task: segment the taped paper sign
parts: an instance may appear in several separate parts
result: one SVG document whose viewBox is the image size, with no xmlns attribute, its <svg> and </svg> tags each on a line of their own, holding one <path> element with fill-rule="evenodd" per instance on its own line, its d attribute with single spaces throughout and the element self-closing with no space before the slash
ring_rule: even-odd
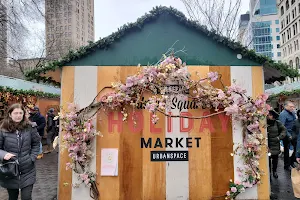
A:
<svg viewBox="0 0 300 200">
<path fill-rule="evenodd" d="M 101 176 L 118 176 L 118 149 L 114 148 L 103 148 L 101 151 Z"/>
</svg>

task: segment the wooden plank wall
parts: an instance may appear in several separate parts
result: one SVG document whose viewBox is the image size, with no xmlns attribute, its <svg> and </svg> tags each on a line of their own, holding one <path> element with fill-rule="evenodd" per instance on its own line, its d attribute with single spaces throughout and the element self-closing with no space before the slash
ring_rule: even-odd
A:
<svg viewBox="0 0 300 200">
<path fill-rule="evenodd" d="M 217 116 L 213 116 L 211 119 L 215 131 L 211 133 L 211 152 L 212 156 L 211 158 L 213 175 L 212 173 L 212 181 L 213 195 L 214 199 L 224 199 L 223 195 L 228 191 L 228 184 L 230 179 L 233 179 L 234 175 L 233 157 L 229 155 L 231 154 L 233 149 L 232 122 L 229 117 L 223 114 Z M 209 71 L 212 72 L 218 72 L 221 76 L 221 80 L 217 80 L 211 84 L 215 87 L 224 90 L 224 86 L 231 86 L 230 66 L 210 66 Z"/>
<path fill-rule="evenodd" d="M 63 150 L 65 151 L 60 151 L 59 158 L 59 176 L 58 195 L 58 199 L 67 200 L 71 200 L 72 188 L 72 171 L 70 170 L 66 170 L 66 163 L 71 161 L 70 160 L 67 150 Z M 62 71 L 62 84 L 63 86 L 61 90 L 62 95 L 61 96 L 61 105 L 64 111 L 65 110 L 66 110 L 69 102 L 73 102 L 74 100 L 74 84 L 75 68 L 71 66 L 69 67 L 64 67 Z M 65 133 L 61 132 L 60 135 L 60 144 L 62 144 L 62 139 L 63 139 L 62 135 Z"/>
<path fill-rule="evenodd" d="M 97 137 L 96 158 L 96 163 L 97 181 L 100 193 L 101 199 L 106 200 L 119 200 L 136 199 L 151 200 L 153 199 L 162 200 L 166 199 L 166 162 L 150 162 L 150 150 L 165 150 L 163 149 L 142 149 L 140 142 L 141 137 L 148 139 L 150 136 L 154 142 L 158 138 L 164 138 L 166 133 L 166 121 L 164 116 L 159 114 L 160 119 L 158 124 L 151 126 L 149 111 L 143 110 L 137 110 L 137 115 L 143 115 L 142 119 L 137 123 L 143 123 L 143 129 L 134 133 L 131 127 L 129 127 L 130 119 L 128 123 L 123 122 L 121 126 L 122 130 L 118 130 L 117 125 L 114 125 L 112 132 L 109 132 L 108 119 L 108 113 L 101 112 L 97 116 L 97 128 L 103 135 L 103 137 Z M 224 195 L 228 189 L 229 179 L 233 179 L 234 175 L 233 157 L 229 156 L 233 149 L 233 141 L 231 120 L 224 115 L 198 120 L 194 120 L 193 130 L 189 132 L 189 137 L 201 137 L 200 148 L 189 148 L 189 200 L 210 199 Z M 98 68 L 98 79 L 97 88 L 98 92 L 104 87 L 109 86 L 118 79 L 124 82 L 128 76 L 135 74 L 138 71 L 136 67 L 102 66 Z M 119 152 L 119 174 L 115 177 L 104 177 L 100 175 L 101 163 L 101 148 L 118 148 Z M 67 200 L 71 199 L 72 190 L 71 185 L 65 186 L 65 182 L 72 183 L 72 172 L 65 170 L 65 164 L 68 160 L 68 156 L 66 152 L 60 153 L 59 179 L 59 199 Z M 62 74 L 62 98 L 61 103 L 64 108 L 66 104 L 74 99 L 74 67 L 64 67 Z M 203 78 L 206 77 L 208 72 L 216 71 L 221 74 L 224 85 L 227 86 L 231 84 L 231 80 L 230 67 L 188 66 L 188 70 L 192 74 L 192 78 L 196 79 L 195 71 L 199 71 Z M 263 93 L 262 83 L 253 79 L 253 96 Z M 268 189 L 268 183 L 259 187 L 259 199 L 267 198 L 268 194 L 265 190 Z M 205 114 L 209 114 L 209 110 L 194 110 L 190 109 L 188 112 L 195 116 L 200 116 Z M 258 77 L 262 77 L 262 68 L 253 68 L 253 78 Z M 115 112 L 113 118 L 115 120 L 122 120 L 122 116 Z M 265 157 L 261 159 L 263 170 L 267 168 Z M 224 86 L 218 81 L 212 84 L 220 89 Z M 158 129 L 157 133 L 151 133 L 150 129 Z M 145 97 L 146 99 L 151 95 L 146 93 Z M 268 179 L 263 179 L 264 183 Z"/>
</svg>

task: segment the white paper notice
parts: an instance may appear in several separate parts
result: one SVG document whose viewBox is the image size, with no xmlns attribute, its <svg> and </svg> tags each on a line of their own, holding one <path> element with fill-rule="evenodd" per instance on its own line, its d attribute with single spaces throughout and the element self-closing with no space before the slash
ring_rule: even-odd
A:
<svg viewBox="0 0 300 200">
<path fill-rule="evenodd" d="M 118 149 L 114 148 L 103 148 L 101 151 L 101 176 L 118 176 Z"/>
</svg>

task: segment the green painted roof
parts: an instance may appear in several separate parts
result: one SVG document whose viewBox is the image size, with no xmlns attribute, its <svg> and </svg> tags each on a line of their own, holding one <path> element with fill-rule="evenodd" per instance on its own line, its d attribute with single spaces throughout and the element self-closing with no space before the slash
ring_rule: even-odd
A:
<svg viewBox="0 0 300 200">
<path fill-rule="evenodd" d="M 291 69 L 287 64 L 277 63 L 267 57 L 256 54 L 253 50 L 249 50 L 240 44 L 218 34 L 214 31 L 210 31 L 204 26 L 198 24 L 197 22 L 187 19 L 183 13 L 171 7 L 157 7 L 140 18 L 134 23 L 130 23 L 121 27 L 118 31 L 94 43 L 90 42 L 87 46 L 81 47 L 75 51 L 71 50 L 68 54 L 61 59 L 50 62 L 31 71 L 26 72 L 26 76 L 27 80 L 35 80 L 51 83 L 55 82 L 50 78 L 41 77 L 40 74 L 52 70 L 65 66 L 88 65 L 120 65 L 118 66 L 131 65 L 146 64 L 158 61 L 163 53 L 176 42 L 176 39 L 180 38 L 176 45 L 175 51 L 185 47 L 188 53 L 179 55 L 190 65 L 247 65 L 251 66 L 256 65 L 263 65 L 265 69 L 265 83 L 284 80 L 286 76 L 293 77 L 299 76 L 297 70 Z M 237 59 L 237 54 L 242 54 L 242 59 Z M 163 35 L 170 30 L 174 31 Z"/>
</svg>

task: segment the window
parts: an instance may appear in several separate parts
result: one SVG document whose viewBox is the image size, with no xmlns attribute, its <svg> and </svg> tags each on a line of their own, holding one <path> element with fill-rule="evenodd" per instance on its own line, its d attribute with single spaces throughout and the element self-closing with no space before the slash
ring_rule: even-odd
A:
<svg viewBox="0 0 300 200">
<path fill-rule="evenodd" d="M 280 30 L 279 28 L 276 28 L 276 31 L 277 33 L 281 31 Z"/>
<path fill-rule="evenodd" d="M 295 17 L 295 13 L 293 9 L 292 11 L 292 19 L 296 18 Z"/>
<path fill-rule="evenodd" d="M 277 56 L 280 57 L 281 57 L 281 52 L 277 52 Z"/>
<path fill-rule="evenodd" d="M 281 15 L 284 15 L 284 8 L 285 7 L 281 6 Z M 300 4 L 298 5 L 300 6 Z M 300 7 L 299 7 L 299 8 L 300 8 Z"/>
<path fill-rule="evenodd" d="M 289 0 L 287 0 L 286 3 L 286 10 L 290 9 L 289 8 Z"/>
<path fill-rule="evenodd" d="M 280 44 L 277 44 L 277 48 L 280 48 Z"/>
<path fill-rule="evenodd" d="M 299 59 L 300 58 L 296 57 L 296 68 L 299 69 L 300 68 L 300 64 Z"/>
<path fill-rule="evenodd" d="M 295 0 L 292 0 L 291 3 L 292 6 L 295 2 Z"/>
<path fill-rule="evenodd" d="M 293 68 L 293 61 L 291 59 L 289 62 L 290 67 Z"/>
<path fill-rule="evenodd" d="M 279 41 L 280 40 L 280 36 L 276 36 L 276 40 Z"/>
<path fill-rule="evenodd" d="M 275 24 L 279 24 L 279 20 L 275 20 Z"/>
</svg>

